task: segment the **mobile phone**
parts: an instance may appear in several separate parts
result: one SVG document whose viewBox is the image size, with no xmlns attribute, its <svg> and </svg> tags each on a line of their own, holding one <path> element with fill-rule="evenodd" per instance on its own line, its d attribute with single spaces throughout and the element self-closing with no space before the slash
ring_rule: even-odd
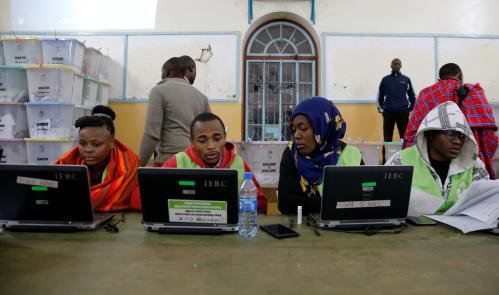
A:
<svg viewBox="0 0 499 295">
<path fill-rule="evenodd" d="M 293 230 L 281 224 L 271 224 L 269 225 L 261 225 L 260 228 L 274 237 L 278 239 L 286 238 L 295 237 L 299 236 L 299 234 Z"/>
<path fill-rule="evenodd" d="M 406 219 L 412 224 L 418 226 L 436 225 L 437 223 L 437 222 L 425 216 L 410 216 Z"/>
</svg>

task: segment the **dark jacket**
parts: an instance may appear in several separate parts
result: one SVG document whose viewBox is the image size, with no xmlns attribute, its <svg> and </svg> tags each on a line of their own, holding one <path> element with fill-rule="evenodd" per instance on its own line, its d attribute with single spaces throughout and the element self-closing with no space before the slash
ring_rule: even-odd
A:
<svg viewBox="0 0 499 295">
<path fill-rule="evenodd" d="M 415 99 L 415 95 L 410 78 L 398 72 L 392 72 L 391 74 L 384 77 L 380 83 L 377 101 L 379 112 L 400 113 L 407 113 L 413 110 Z"/>
</svg>

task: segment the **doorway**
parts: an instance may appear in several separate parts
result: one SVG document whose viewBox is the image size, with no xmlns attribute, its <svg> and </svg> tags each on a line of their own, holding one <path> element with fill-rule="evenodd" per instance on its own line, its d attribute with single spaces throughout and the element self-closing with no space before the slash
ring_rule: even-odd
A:
<svg viewBox="0 0 499 295">
<path fill-rule="evenodd" d="M 275 21 L 266 24 L 259 28 L 251 35 L 245 51 L 245 103 L 244 107 L 245 115 L 245 140 L 291 140 L 291 131 L 289 125 L 290 116 L 293 108 L 304 99 L 316 95 L 316 69 L 317 57 L 315 45 L 307 31 L 295 23 L 287 21 Z"/>
</svg>

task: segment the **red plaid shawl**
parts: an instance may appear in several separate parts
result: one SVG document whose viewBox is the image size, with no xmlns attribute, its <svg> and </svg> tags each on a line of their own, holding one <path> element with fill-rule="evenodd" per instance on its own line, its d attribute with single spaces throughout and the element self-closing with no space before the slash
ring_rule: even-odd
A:
<svg viewBox="0 0 499 295">
<path fill-rule="evenodd" d="M 122 143 L 115 139 L 115 143 L 114 147 L 111 151 L 106 177 L 102 181 L 102 182 L 91 187 L 91 196 L 94 210 L 99 211 L 118 211 L 130 209 L 141 210 L 137 176 L 136 171 L 139 164 L 139 157 Z M 57 160 L 54 164 L 79 165 L 85 165 L 84 161 L 79 154 L 78 146 L 77 146 Z"/>
<path fill-rule="evenodd" d="M 489 173 L 492 179 L 496 177 L 493 169 L 491 160 L 498 146 L 498 139 L 495 133 L 497 126 L 483 89 L 479 84 L 465 84 L 470 91 L 460 107 L 464 114 L 473 132 L 478 145 L 480 159 L 484 162 Z M 433 85 L 422 90 L 417 99 L 406 130 L 404 138 L 404 148 L 414 145 L 417 131 L 420 124 L 429 111 L 438 105 L 446 101 L 453 101 L 458 103 L 458 98 L 455 91 L 462 84 L 458 81 L 448 79 L 440 81 Z"/>
</svg>

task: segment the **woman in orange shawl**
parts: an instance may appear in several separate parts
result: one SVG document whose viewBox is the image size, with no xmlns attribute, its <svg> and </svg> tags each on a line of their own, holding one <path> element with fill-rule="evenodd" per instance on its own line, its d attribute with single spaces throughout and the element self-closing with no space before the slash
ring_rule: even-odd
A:
<svg viewBox="0 0 499 295">
<path fill-rule="evenodd" d="M 122 143 L 114 138 L 115 132 L 113 121 L 117 117 L 111 108 L 104 106 L 95 106 L 92 111 L 92 115 L 82 117 L 76 120 L 75 127 L 79 128 L 79 144 L 55 162 L 55 164 L 78 165 L 86 165 L 88 168 L 91 186 L 91 194 L 94 211 L 118 211 L 130 209 L 141 210 L 140 200 L 136 170 L 139 164 L 139 157 Z"/>
</svg>

